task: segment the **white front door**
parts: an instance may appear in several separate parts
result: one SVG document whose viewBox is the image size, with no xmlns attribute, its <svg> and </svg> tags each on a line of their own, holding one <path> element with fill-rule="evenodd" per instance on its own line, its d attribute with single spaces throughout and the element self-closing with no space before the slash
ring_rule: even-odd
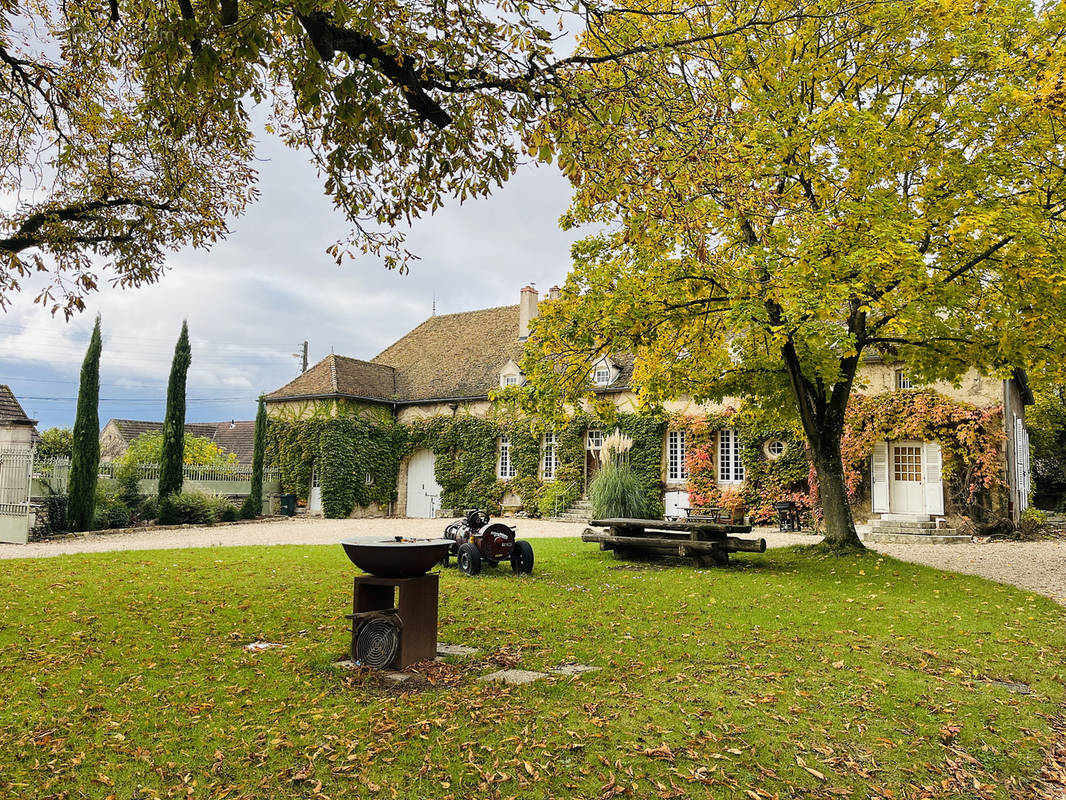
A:
<svg viewBox="0 0 1066 800">
<path fill-rule="evenodd" d="M 413 452 L 408 465 L 407 480 L 407 496 L 406 513 L 407 517 L 426 518 L 433 518 L 439 508 L 441 489 L 435 478 L 435 457 L 432 451 L 424 449 Z"/>
<path fill-rule="evenodd" d="M 316 466 L 312 471 L 311 484 L 308 503 L 308 513 L 314 514 L 318 514 L 322 513 L 321 489 L 319 475 Z"/>
<path fill-rule="evenodd" d="M 891 449 L 890 492 L 892 513 L 907 514 L 920 514 L 927 513 L 925 506 L 925 485 L 923 471 L 923 442 L 892 442 Z"/>
</svg>

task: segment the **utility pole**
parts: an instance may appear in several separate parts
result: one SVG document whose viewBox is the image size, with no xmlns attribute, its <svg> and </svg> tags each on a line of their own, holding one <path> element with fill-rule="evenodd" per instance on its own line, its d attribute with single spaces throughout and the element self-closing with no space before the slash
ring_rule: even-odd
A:
<svg viewBox="0 0 1066 800">
<path fill-rule="evenodd" d="M 294 358 L 302 358 L 302 368 L 301 373 L 306 372 L 308 367 L 308 341 L 304 340 L 300 352 L 292 354 Z"/>
</svg>

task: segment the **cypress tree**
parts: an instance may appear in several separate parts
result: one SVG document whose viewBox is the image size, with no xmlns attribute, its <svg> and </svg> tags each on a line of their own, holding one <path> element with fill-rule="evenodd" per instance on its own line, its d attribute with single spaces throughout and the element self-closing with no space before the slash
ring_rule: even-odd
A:
<svg viewBox="0 0 1066 800">
<path fill-rule="evenodd" d="M 68 523 L 71 531 L 84 531 L 89 529 L 93 522 L 100 453 L 98 405 L 99 393 L 99 364 L 101 349 L 100 318 L 98 314 L 81 370 L 79 391 L 73 433 L 73 441 L 68 493 Z"/>
<path fill-rule="evenodd" d="M 267 426 L 264 398 L 260 395 L 255 423 L 251 482 L 250 493 L 241 509 L 242 518 L 250 519 L 260 515 L 262 511 L 262 488 Z"/>
<path fill-rule="evenodd" d="M 160 503 L 166 497 L 181 492 L 183 480 L 184 440 L 186 385 L 187 372 L 191 361 L 191 352 L 188 340 L 187 321 L 183 321 L 181 332 L 175 348 L 168 385 L 165 416 L 163 426 L 163 440 L 158 491 Z"/>
</svg>

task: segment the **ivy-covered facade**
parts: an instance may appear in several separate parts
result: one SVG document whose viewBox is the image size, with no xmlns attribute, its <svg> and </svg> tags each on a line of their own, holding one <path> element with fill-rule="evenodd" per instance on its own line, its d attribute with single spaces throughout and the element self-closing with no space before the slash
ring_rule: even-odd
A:
<svg viewBox="0 0 1066 800">
<path fill-rule="evenodd" d="M 331 355 L 267 398 L 271 459 L 280 469 L 283 491 L 295 493 L 311 512 L 337 518 L 361 514 L 427 516 L 474 507 L 539 516 L 558 515 L 583 496 L 599 465 L 599 443 L 616 428 L 634 440 L 628 463 L 640 478 L 648 513 L 678 515 L 693 507 L 721 506 L 760 523 L 773 520 L 775 502 L 790 500 L 807 516 L 817 515 L 817 489 L 799 427 L 788 414 L 731 400 L 712 405 L 679 400 L 653 412 L 639 411 L 631 382 L 632 358 L 611 357 L 589 367 L 598 400 L 563 420 L 547 421 L 521 413 L 515 404 L 497 400 L 524 381 L 518 366 L 530 320 L 536 316 L 537 292 L 526 286 L 519 305 L 430 318 L 369 362 Z M 1005 381 L 971 375 L 959 386 L 913 387 L 893 365 L 871 360 L 862 370 L 844 441 L 848 483 L 858 517 L 899 515 L 920 517 L 1018 515 L 1027 500 L 1027 437 L 1024 431 L 1024 407 L 1031 399 L 1021 373 Z"/>
</svg>

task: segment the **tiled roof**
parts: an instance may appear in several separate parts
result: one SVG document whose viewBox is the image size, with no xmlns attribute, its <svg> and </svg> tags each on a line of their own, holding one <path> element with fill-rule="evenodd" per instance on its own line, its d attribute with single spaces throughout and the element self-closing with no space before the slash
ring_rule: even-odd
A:
<svg viewBox="0 0 1066 800">
<path fill-rule="evenodd" d="M 36 421 L 28 418 L 20 404 L 8 386 L 0 384 L 0 424 L 9 425 L 34 425 Z"/>
<path fill-rule="evenodd" d="M 442 399 L 483 397 L 499 385 L 499 371 L 509 360 L 520 361 L 523 345 L 519 338 L 519 307 L 515 305 L 431 317 L 373 359 L 373 363 L 393 367 L 396 375 L 397 399 L 402 402 Z"/>
<path fill-rule="evenodd" d="M 329 356 L 289 383 L 265 396 L 268 402 L 303 397 L 347 396 L 405 403 L 486 397 L 499 383 L 500 370 L 510 361 L 520 362 L 525 344 L 519 340 L 519 306 L 513 305 L 431 317 L 382 352 L 370 362 L 334 355 Z M 630 386 L 633 369 L 633 356 L 619 353 L 609 359 L 620 371 L 606 391 L 626 389 Z"/>
<path fill-rule="evenodd" d="M 141 434 L 149 432 L 162 432 L 163 422 L 120 419 L 112 419 L 111 421 L 127 444 L 131 442 Z M 210 439 L 214 436 L 218 423 L 186 423 L 184 427 L 185 433 Z"/>
<path fill-rule="evenodd" d="M 349 396 L 385 400 L 393 400 L 396 394 L 396 383 L 394 370 L 388 366 L 331 354 L 289 383 L 277 390 L 264 396 L 268 401 L 299 397 Z"/>
<path fill-rule="evenodd" d="M 235 454 L 239 463 L 244 464 L 251 464 L 253 455 L 255 426 L 255 421 L 232 421 L 218 423 L 212 441 L 223 450 Z"/>
</svg>

